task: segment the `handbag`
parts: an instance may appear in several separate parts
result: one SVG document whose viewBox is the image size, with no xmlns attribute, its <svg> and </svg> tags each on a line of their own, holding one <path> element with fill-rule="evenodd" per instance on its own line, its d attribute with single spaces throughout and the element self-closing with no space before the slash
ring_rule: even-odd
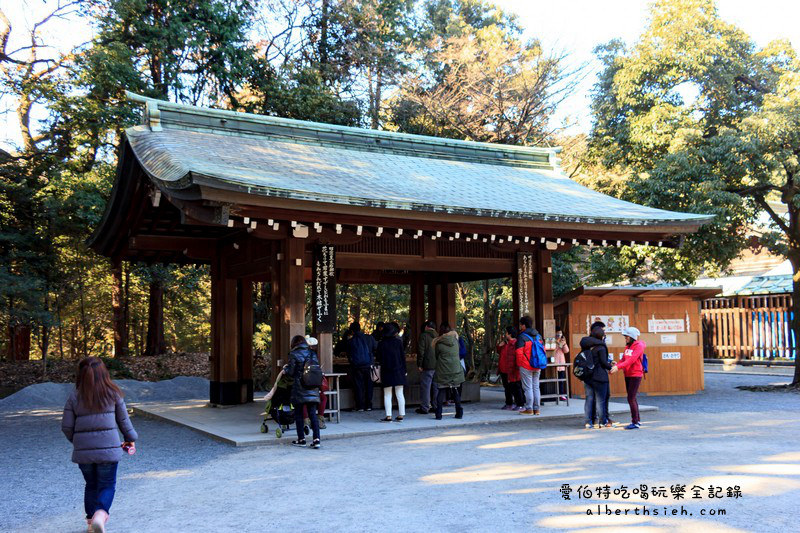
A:
<svg viewBox="0 0 800 533">
<path fill-rule="evenodd" d="M 381 378 L 380 365 L 378 364 L 373 364 L 370 368 L 370 374 L 372 381 L 376 384 L 380 384 L 381 382 Z"/>
</svg>

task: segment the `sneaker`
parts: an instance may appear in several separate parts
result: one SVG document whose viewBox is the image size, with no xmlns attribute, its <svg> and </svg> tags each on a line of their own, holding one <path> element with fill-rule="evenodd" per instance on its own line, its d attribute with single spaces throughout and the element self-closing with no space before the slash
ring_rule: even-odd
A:
<svg viewBox="0 0 800 533">
<path fill-rule="evenodd" d="M 525 409 L 521 411 L 519 411 L 519 414 L 524 415 L 533 415 L 534 413 L 534 411 L 529 409 Z"/>
<path fill-rule="evenodd" d="M 584 426 L 584 428 L 588 430 L 589 429 L 593 429 L 594 426 L 592 424 L 588 423 L 587 422 Z"/>
<path fill-rule="evenodd" d="M 295 446 L 301 447 L 305 447 L 306 445 L 307 444 L 305 439 L 301 439 L 299 440 L 293 440 L 291 444 Z"/>
<path fill-rule="evenodd" d="M 609 428 L 613 427 L 614 425 L 615 424 L 611 421 L 608 421 L 605 425 L 604 423 L 604 427 Z"/>
<path fill-rule="evenodd" d="M 534 410 L 533 413 L 535 415 L 540 415 L 540 411 L 538 410 Z"/>
<path fill-rule="evenodd" d="M 394 419 L 396 420 L 394 421 L 401 422 L 404 420 L 404 416 L 398 416 Z"/>
<path fill-rule="evenodd" d="M 428 410 L 421 407 L 418 408 L 414 411 L 419 414 L 425 415 L 429 413 L 429 411 Z"/>
<path fill-rule="evenodd" d="M 639 425 L 631 423 L 632 424 L 630 424 L 623 429 L 630 430 L 635 429 L 639 429 Z"/>
<path fill-rule="evenodd" d="M 501 407 L 501 410 L 514 410 L 514 407 L 516 406 L 510 405 L 503 405 L 505 406 Z"/>
<path fill-rule="evenodd" d="M 104 510 L 99 510 L 94 513 L 91 522 L 91 531 L 94 533 L 105 533 L 105 524 L 108 519 L 108 515 Z"/>
<path fill-rule="evenodd" d="M 559 399 L 559 401 L 567 401 L 567 397 L 565 396 L 560 396 Z"/>
<path fill-rule="evenodd" d="M 524 410 L 525 410 L 523 406 L 516 406 L 511 410 L 516 412 L 520 412 Z"/>
<path fill-rule="evenodd" d="M 319 449 L 321 446 L 320 440 L 315 438 L 310 446 L 313 449 Z"/>
<path fill-rule="evenodd" d="M 370 407 L 366 408 L 367 413 L 368 412 L 370 412 L 374 409 L 371 407 Z"/>
<path fill-rule="evenodd" d="M 356 412 L 364 412 L 364 409 L 363 408 L 360 408 L 356 409 Z"/>
<path fill-rule="evenodd" d="M 641 427 L 640 423 L 637 423 L 635 424 L 637 428 L 640 428 Z"/>
</svg>

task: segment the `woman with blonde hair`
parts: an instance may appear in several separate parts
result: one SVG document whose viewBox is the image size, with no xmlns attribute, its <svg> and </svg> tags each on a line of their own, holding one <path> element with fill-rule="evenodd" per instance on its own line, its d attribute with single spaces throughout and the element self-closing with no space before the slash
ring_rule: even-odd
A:
<svg viewBox="0 0 800 533">
<path fill-rule="evenodd" d="M 68 397 L 63 413 L 62 430 L 66 437 L 73 445 L 72 461 L 78 464 L 86 483 L 84 493 L 84 505 L 89 532 L 104 532 L 115 493 L 117 466 L 123 455 L 123 449 L 131 453 L 135 450 L 134 444 L 138 436 L 130 421 L 121 390 L 112 381 L 103 361 L 95 357 L 87 357 L 79 362 L 75 388 Z M 120 440 L 119 431 L 124 435 L 124 442 Z"/>
</svg>

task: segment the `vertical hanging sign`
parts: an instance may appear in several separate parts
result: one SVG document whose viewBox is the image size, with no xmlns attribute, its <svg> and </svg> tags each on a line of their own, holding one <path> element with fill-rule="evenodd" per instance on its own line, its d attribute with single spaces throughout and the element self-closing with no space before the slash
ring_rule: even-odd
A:
<svg viewBox="0 0 800 533">
<path fill-rule="evenodd" d="M 534 313 L 535 300 L 533 280 L 534 272 L 534 262 L 532 254 L 526 253 L 517 253 L 517 275 L 518 299 L 520 310 L 523 316 L 526 315 L 533 317 Z"/>
<path fill-rule="evenodd" d="M 316 245 L 314 250 L 313 277 L 312 281 L 314 318 L 317 332 L 333 332 L 336 326 L 336 286 L 335 263 L 335 250 L 333 245 L 325 244 Z"/>
</svg>

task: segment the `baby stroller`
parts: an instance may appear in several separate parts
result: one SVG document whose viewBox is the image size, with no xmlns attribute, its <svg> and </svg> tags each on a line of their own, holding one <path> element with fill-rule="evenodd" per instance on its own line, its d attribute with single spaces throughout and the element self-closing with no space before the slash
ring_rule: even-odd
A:
<svg viewBox="0 0 800 533">
<path fill-rule="evenodd" d="M 291 389 L 293 380 L 281 371 L 272 389 L 268 394 L 264 414 L 264 418 L 260 429 L 261 433 L 266 433 L 270 430 L 267 421 L 271 418 L 277 425 L 275 432 L 276 438 L 281 438 L 284 432 L 289 430 L 295 423 L 295 415 L 294 408 L 291 403 Z M 304 431 L 305 435 L 309 435 L 310 431 L 307 425 L 304 425 Z"/>
</svg>

